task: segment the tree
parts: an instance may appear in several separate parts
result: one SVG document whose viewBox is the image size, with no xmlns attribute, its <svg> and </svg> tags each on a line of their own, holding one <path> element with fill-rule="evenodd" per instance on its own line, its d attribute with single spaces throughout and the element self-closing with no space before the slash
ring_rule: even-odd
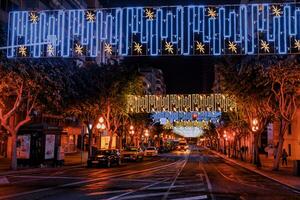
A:
<svg viewBox="0 0 300 200">
<path fill-rule="evenodd" d="M 8 131 L 12 139 L 12 143 L 11 168 L 15 170 L 17 167 L 17 133 L 22 126 L 31 121 L 34 110 L 36 112 L 43 110 L 46 105 L 52 108 L 58 105 L 61 99 L 60 92 L 60 84 L 54 81 L 49 74 L 50 70 L 41 65 L 28 65 L 10 61 L 4 60 L 0 65 L 0 122 L 1 126 Z"/>
<path fill-rule="evenodd" d="M 297 102 L 296 102 L 300 85 L 300 65 L 298 61 L 293 57 L 286 58 L 288 59 L 281 60 L 274 64 L 270 67 L 268 72 L 269 78 L 271 85 L 272 96 L 270 96 L 269 106 L 280 123 L 279 137 L 279 141 L 277 149 L 277 153 L 274 162 L 273 166 L 273 170 L 279 170 L 279 162 L 281 157 L 283 146 L 284 140 L 284 136 L 286 132 L 288 127 L 291 123 L 295 116 L 297 108 Z"/>
<path fill-rule="evenodd" d="M 222 77 L 221 88 L 223 93 L 228 93 L 234 95 L 238 106 L 238 110 L 241 114 L 242 119 L 246 122 L 249 132 L 251 132 L 254 138 L 253 148 L 254 148 L 253 162 L 259 167 L 261 165 L 259 157 L 258 146 L 258 142 L 260 135 L 263 131 L 269 121 L 271 116 L 270 111 L 267 106 L 269 97 L 271 92 L 270 88 L 270 84 L 268 82 L 268 76 L 265 69 L 266 62 L 262 59 L 244 58 L 241 63 L 239 60 L 237 65 L 235 62 L 230 61 L 226 61 L 222 65 L 218 67 L 218 71 L 220 72 Z"/>
</svg>

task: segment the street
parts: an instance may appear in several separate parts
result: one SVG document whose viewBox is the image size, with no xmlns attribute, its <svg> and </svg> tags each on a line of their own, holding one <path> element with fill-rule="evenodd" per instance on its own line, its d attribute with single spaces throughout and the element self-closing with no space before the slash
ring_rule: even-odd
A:
<svg viewBox="0 0 300 200">
<path fill-rule="evenodd" d="M 53 199 L 57 200 L 64 199 L 111 199 L 123 200 L 128 199 L 187 199 L 191 200 L 204 199 L 300 199 L 300 194 L 273 181 L 231 163 L 204 149 L 198 149 L 194 148 L 189 152 L 174 152 L 160 155 L 154 158 L 148 158 L 141 162 L 136 162 L 123 163 L 120 167 L 114 166 L 111 168 L 95 168 L 75 167 L 67 169 L 62 169 L 58 168 L 41 170 L 33 173 L 17 173 L 6 176 L 10 184 L 0 186 L 0 199 L 28 200 L 37 199 Z"/>
</svg>

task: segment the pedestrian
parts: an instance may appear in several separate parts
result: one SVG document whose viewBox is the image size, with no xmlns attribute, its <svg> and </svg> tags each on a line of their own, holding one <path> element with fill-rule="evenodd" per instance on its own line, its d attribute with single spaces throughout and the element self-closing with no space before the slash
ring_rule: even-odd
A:
<svg viewBox="0 0 300 200">
<path fill-rule="evenodd" d="M 288 155 L 285 149 L 283 149 L 282 156 L 282 165 L 284 165 L 284 162 L 287 167 L 287 159 Z"/>
</svg>

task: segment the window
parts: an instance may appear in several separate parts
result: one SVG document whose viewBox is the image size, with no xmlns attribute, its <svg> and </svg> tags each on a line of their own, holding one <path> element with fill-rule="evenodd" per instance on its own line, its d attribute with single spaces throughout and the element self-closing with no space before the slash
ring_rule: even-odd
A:
<svg viewBox="0 0 300 200">
<path fill-rule="evenodd" d="M 291 144 L 288 144 L 288 155 L 291 156 Z"/>
</svg>

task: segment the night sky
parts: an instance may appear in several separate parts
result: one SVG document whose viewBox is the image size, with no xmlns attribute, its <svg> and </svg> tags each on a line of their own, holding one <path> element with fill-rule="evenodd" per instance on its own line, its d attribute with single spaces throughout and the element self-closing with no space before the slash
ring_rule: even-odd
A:
<svg viewBox="0 0 300 200">
<path fill-rule="evenodd" d="M 180 94 L 195 93 L 210 93 L 213 84 L 214 78 L 214 63 L 218 61 L 218 57 L 209 57 L 185 56 L 187 57 L 179 56 L 168 56 L 166 57 L 131 57 L 125 58 L 124 62 L 129 63 L 137 64 L 141 67 L 152 67 L 162 69 L 164 76 L 167 88 L 167 93 L 176 93 Z M 161 6 L 184 5 L 200 4 L 204 5 L 221 4 L 237 4 L 242 1 L 230 0 L 208 0 L 204 1 L 194 0 L 122 0 L 124 1 L 116 0 L 100 0 L 101 4 L 105 7 L 114 7 L 137 6 Z"/>
</svg>

